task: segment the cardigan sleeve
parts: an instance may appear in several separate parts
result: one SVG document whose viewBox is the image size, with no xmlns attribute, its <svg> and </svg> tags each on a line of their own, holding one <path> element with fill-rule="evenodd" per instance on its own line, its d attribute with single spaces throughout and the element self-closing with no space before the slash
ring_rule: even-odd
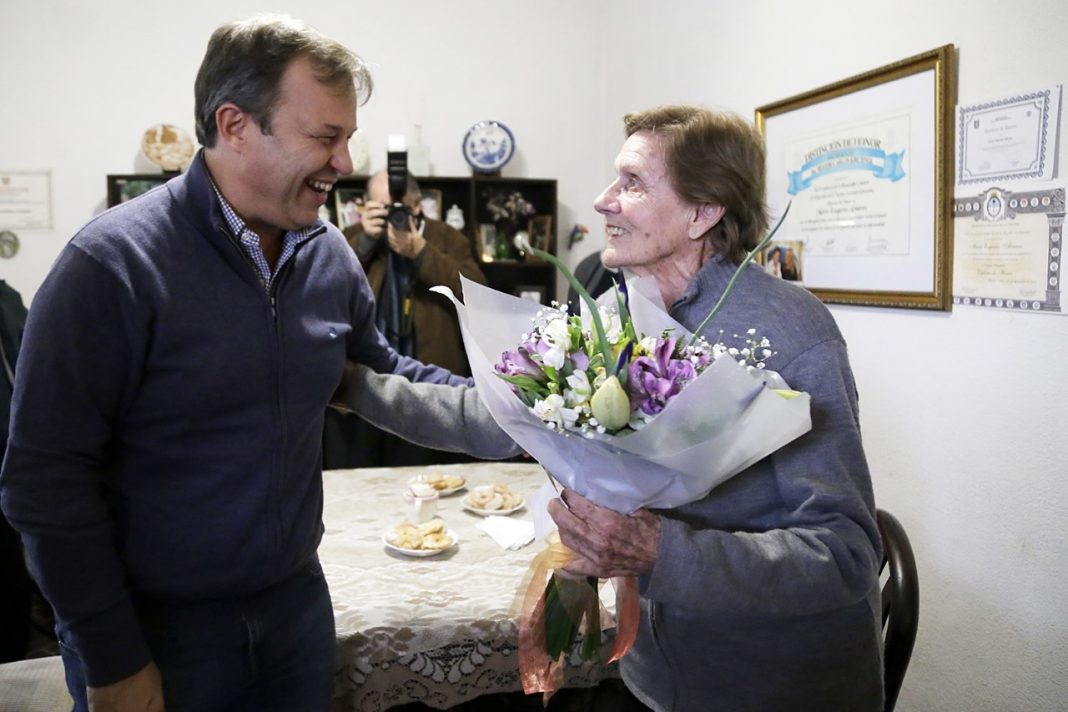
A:
<svg viewBox="0 0 1068 712">
<path fill-rule="evenodd" d="M 701 502 L 661 515 L 662 534 L 653 574 L 639 582 L 645 596 L 654 601 L 718 613 L 737 612 L 764 615 L 801 615 L 852 604 L 866 597 L 876 580 L 881 548 L 877 531 L 869 475 L 861 443 L 855 386 L 843 342 L 832 340 L 818 343 L 796 357 L 781 373 L 792 387 L 810 393 L 813 430 L 726 482 L 726 487 L 737 487 L 747 512 L 781 508 L 786 513 L 776 526 L 768 527 L 757 521 L 730 530 L 693 526 L 690 511 L 700 512 Z"/>
<path fill-rule="evenodd" d="M 496 423 L 481 401 L 475 388 L 467 385 L 453 386 L 411 382 L 401 377 L 375 373 L 366 367 L 357 365 L 347 370 L 347 406 L 363 418 L 378 427 L 425 447 L 464 453 L 487 459 L 502 459 L 520 454 L 521 450 Z"/>
<path fill-rule="evenodd" d="M 89 686 L 106 685 L 130 676 L 148 663 L 151 657 L 125 585 L 125 570 L 115 547 L 115 528 L 103 495 L 108 449 L 116 423 L 137 385 L 148 331 L 126 284 L 75 246 L 67 247 L 37 294 L 29 314 L 17 374 L 10 441 L 1 480 L 3 510 L 14 527 L 21 532 L 33 575 L 56 613 L 60 642 L 74 647 L 82 657 Z"/>
</svg>

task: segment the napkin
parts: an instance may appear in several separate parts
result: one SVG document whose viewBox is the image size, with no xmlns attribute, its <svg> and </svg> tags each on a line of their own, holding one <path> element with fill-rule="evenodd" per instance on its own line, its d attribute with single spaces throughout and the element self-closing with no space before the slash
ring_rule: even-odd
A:
<svg viewBox="0 0 1068 712">
<path fill-rule="evenodd" d="M 534 538 L 534 524 L 528 521 L 496 515 L 486 517 L 475 526 L 488 534 L 501 546 L 506 549 L 516 550 L 532 542 Z"/>
</svg>

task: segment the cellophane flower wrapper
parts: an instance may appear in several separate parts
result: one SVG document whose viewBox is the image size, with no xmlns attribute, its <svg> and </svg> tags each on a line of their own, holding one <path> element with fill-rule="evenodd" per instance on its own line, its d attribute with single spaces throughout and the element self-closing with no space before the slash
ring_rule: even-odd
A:
<svg viewBox="0 0 1068 712">
<path fill-rule="evenodd" d="M 700 499 L 719 484 L 811 429 L 808 394 L 787 398 L 775 391 L 789 388 L 775 372 L 746 367 L 729 355 L 721 355 L 683 388 L 641 429 L 612 434 L 589 431 L 583 434 L 549 428 L 494 370 L 503 353 L 513 351 L 528 333 L 542 305 L 497 291 L 461 277 L 465 303 L 459 303 L 446 287 L 434 288 L 454 301 L 478 394 L 500 427 L 561 483 L 599 505 L 627 514 L 639 508 L 672 508 Z M 542 692 L 546 699 L 562 686 L 566 644 L 576 632 L 583 632 L 583 655 L 600 645 L 600 631 L 607 618 L 597 603 L 597 581 L 558 574 L 574 556 L 553 533 L 546 538 L 547 548 L 537 556 L 519 590 L 519 678 L 526 693 Z M 653 280 L 630 280 L 628 309 L 638 338 L 666 332 L 681 341 L 691 334 L 666 314 Z M 617 631 L 608 662 L 622 658 L 636 636 L 638 625 L 637 585 L 634 577 L 615 578 Z M 598 301 L 606 305 L 616 302 L 612 289 Z"/>
<path fill-rule="evenodd" d="M 808 394 L 787 399 L 775 391 L 789 388 L 774 371 L 751 370 L 726 355 L 715 360 L 640 430 L 618 435 L 595 433 L 590 437 L 549 429 L 513 392 L 510 385 L 495 374 L 494 366 L 503 352 L 514 350 L 542 306 L 492 289 L 461 277 L 465 303 L 459 303 L 447 288 L 434 288 L 452 299 L 457 309 L 463 340 L 480 397 L 500 427 L 557 480 L 595 503 L 625 514 L 640 508 L 673 508 L 702 498 L 718 485 L 811 429 Z M 629 280 L 629 309 L 638 334 L 659 335 L 666 329 L 681 339 L 691 335 L 647 295 L 656 294 L 654 281 L 647 279 Z M 599 301 L 614 304 L 615 294 L 611 289 Z"/>
</svg>

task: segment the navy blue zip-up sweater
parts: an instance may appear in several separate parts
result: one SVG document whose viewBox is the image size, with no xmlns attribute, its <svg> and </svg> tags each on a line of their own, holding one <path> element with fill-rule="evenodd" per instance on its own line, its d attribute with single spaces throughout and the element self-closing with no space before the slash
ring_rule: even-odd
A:
<svg viewBox="0 0 1068 712">
<path fill-rule="evenodd" d="M 35 575 L 57 614 L 61 641 L 81 654 L 90 686 L 109 684 L 134 673 L 150 660 L 132 602 L 138 598 L 181 601 L 237 597 L 259 591 L 291 575 L 314 555 L 322 534 L 321 437 L 324 410 L 341 376 L 345 357 L 417 381 L 465 383 L 447 372 L 396 355 L 375 328 L 373 296 L 355 256 L 336 227 L 322 224 L 282 267 L 268 295 L 247 256 L 228 234 L 201 155 L 184 175 L 89 222 L 63 250 L 32 304 L 16 377 L 11 436 L 0 484 L 4 512 L 22 533 Z"/>
</svg>

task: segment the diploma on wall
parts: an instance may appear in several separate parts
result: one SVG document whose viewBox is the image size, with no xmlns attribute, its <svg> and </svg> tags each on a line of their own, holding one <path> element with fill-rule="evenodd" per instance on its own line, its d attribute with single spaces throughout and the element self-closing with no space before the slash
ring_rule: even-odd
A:
<svg viewBox="0 0 1068 712">
<path fill-rule="evenodd" d="M 1060 314 L 1065 314 L 1061 300 L 1061 276 L 1065 206 L 1065 188 L 1028 192 L 1013 192 L 997 188 L 992 188 L 975 197 L 959 197 L 954 201 L 955 237 L 953 284 L 953 304 Z"/>
<path fill-rule="evenodd" d="M 986 183 L 1018 179 L 1047 180 L 1053 179 L 1058 140 L 1061 86 L 1055 86 L 974 105 L 958 106 L 957 127 L 957 184 Z"/>
<path fill-rule="evenodd" d="M 786 259 L 777 267 L 783 245 L 804 270 L 789 270 L 794 279 L 826 302 L 946 310 L 951 307 L 949 251 L 952 243 L 951 191 L 954 174 L 948 168 L 952 163 L 955 93 L 955 47 L 947 45 L 756 109 L 756 122 L 765 139 L 768 205 L 775 215 L 789 202 L 793 207 L 776 238 L 776 244 L 765 256 L 766 267 L 786 273 Z"/>
<path fill-rule="evenodd" d="M 51 173 L 46 171 L 39 172 L 0 172 L 0 228 L 19 229 L 50 229 L 52 225 L 51 204 Z"/>
</svg>

